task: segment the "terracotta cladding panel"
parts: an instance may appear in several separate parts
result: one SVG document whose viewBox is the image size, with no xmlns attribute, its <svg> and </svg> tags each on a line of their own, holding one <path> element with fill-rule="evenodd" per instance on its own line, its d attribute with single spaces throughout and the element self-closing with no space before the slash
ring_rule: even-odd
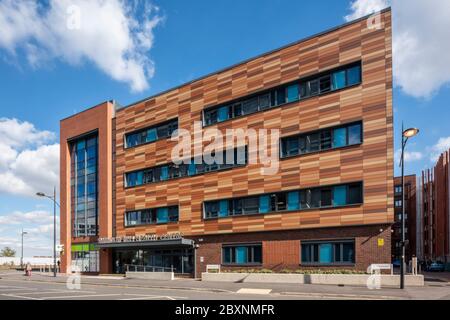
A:
<svg viewBox="0 0 450 320">
<path fill-rule="evenodd" d="M 390 11 L 382 14 L 382 27 L 378 30 L 368 30 L 366 21 L 358 22 L 266 55 L 127 108 L 119 110 L 116 115 L 116 190 L 117 234 L 121 235 L 127 233 L 182 231 L 187 235 L 192 235 L 308 228 L 324 226 L 341 226 L 390 223 L 393 219 L 392 163 L 393 159 L 392 126 L 392 61 Z M 332 151 L 281 160 L 279 173 L 273 176 L 261 175 L 261 165 L 253 165 L 217 173 L 210 173 L 190 178 L 185 178 L 128 189 L 124 189 L 123 176 L 125 172 L 170 162 L 172 148 L 176 143 L 168 139 L 126 150 L 122 147 L 124 133 L 179 117 L 179 127 L 193 131 L 193 121 L 201 121 L 201 113 L 204 108 L 242 97 L 252 93 L 349 63 L 362 60 L 363 84 L 358 86 L 221 123 L 211 127 L 223 131 L 229 128 L 279 129 L 282 137 L 361 120 L 364 127 L 364 140 L 361 145 Z M 203 201 L 347 182 L 364 181 L 364 205 L 351 208 L 231 218 L 209 221 L 202 220 L 202 205 Z M 175 224 L 125 229 L 123 223 L 124 211 L 139 208 L 158 207 L 180 203 L 180 222 Z"/>
</svg>

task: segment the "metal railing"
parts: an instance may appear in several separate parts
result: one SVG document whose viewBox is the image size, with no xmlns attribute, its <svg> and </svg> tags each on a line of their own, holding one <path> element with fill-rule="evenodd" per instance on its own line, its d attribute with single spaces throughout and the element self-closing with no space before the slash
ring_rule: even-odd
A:
<svg viewBox="0 0 450 320">
<path fill-rule="evenodd" d="M 137 265 L 125 264 L 126 271 L 129 272 L 173 272 L 173 266 L 169 267 L 153 266 Z"/>
</svg>

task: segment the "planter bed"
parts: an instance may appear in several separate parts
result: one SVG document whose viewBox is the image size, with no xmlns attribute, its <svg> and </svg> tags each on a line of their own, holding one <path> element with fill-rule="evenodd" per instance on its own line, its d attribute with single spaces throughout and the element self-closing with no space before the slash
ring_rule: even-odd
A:
<svg viewBox="0 0 450 320">
<path fill-rule="evenodd" d="M 228 272 L 224 273 L 202 273 L 202 281 L 234 282 L 263 283 L 284 283 L 307 284 L 347 285 L 366 286 L 369 275 L 365 274 L 297 274 L 275 273 L 237 273 Z M 381 275 L 381 286 L 399 286 L 400 278 L 398 275 Z M 424 286 L 424 279 L 423 275 L 407 275 L 405 278 L 405 285 L 410 286 Z"/>
</svg>

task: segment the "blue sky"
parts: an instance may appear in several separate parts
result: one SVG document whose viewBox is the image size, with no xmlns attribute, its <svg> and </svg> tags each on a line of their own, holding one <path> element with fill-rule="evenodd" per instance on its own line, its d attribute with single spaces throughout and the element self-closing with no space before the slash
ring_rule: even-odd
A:
<svg viewBox="0 0 450 320">
<path fill-rule="evenodd" d="M 38 21 L 52 1 L 43 1 L 44 7 L 19 11 L 11 0 L 0 0 L 0 26 L 6 32 L 0 38 L 0 125 L 17 130 L 17 134 L 29 137 L 26 143 L 19 143 L 0 129 L 0 141 L 13 141 L 0 146 L 0 180 L 12 182 L 0 184 L 0 248 L 9 245 L 18 249 L 19 234 L 22 226 L 30 230 L 28 255 L 51 253 L 51 203 L 32 196 L 32 191 L 38 188 L 48 192 L 56 181 L 50 172 L 57 173 L 57 151 L 59 120 L 103 101 L 113 99 L 121 104 L 126 105 L 211 72 L 343 23 L 348 15 L 356 17 L 389 4 L 388 0 L 359 1 L 343 0 L 317 1 L 278 0 L 216 1 L 202 0 L 190 1 L 176 0 L 166 1 L 136 2 L 140 13 L 128 18 L 126 14 L 120 18 L 138 20 L 138 25 L 125 30 L 92 25 L 83 20 L 84 25 L 96 31 L 93 43 L 61 34 Z M 394 4 L 395 32 L 399 54 L 394 103 L 395 136 L 399 137 L 401 122 L 421 129 L 420 135 L 408 144 L 407 173 L 417 173 L 433 165 L 435 156 L 446 147 L 450 147 L 449 109 L 450 93 L 449 83 L 450 77 L 448 58 L 437 56 L 433 50 L 415 50 L 418 46 L 449 46 L 440 41 L 445 34 L 430 33 L 425 37 L 420 30 L 440 26 L 449 31 L 449 10 L 439 10 L 443 0 L 432 0 L 428 6 L 438 7 L 427 13 L 418 26 L 410 20 L 419 12 L 424 12 L 420 0 L 409 1 L 399 0 Z M 120 51 L 130 38 L 135 40 L 135 46 L 126 46 L 126 61 L 138 62 L 141 68 L 122 67 L 109 72 L 123 60 L 119 53 L 115 59 L 109 59 L 108 49 Z M 125 12 L 124 5 L 115 0 L 116 5 L 102 11 L 113 15 Z M 444 74 L 426 88 L 421 87 L 436 70 Z M 63 0 L 63 5 L 80 4 L 83 8 L 83 0 Z M 26 14 L 37 16 L 32 25 L 25 21 Z M 45 18 L 54 23 L 58 21 L 57 12 Z M 18 172 L 21 167 L 30 169 L 29 176 Z M 47 40 L 53 37 L 61 40 L 55 44 Z M 16 182 L 21 192 L 12 191 Z M 2 19 L 9 16 L 15 18 L 9 21 Z M 395 150 L 399 149 L 399 142 L 395 141 Z M 95 12 L 96 6 L 89 10 Z"/>
</svg>

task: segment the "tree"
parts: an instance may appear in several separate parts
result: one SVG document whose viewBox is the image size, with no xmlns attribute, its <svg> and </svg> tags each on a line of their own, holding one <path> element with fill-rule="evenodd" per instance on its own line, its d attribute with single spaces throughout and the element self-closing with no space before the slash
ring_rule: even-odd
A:
<svg viewBox="0 0 450 320">
<path fill-rule="evenodd" d="M 15 257 L 16 251 L 9 247 L 6 247 L 0 251 L 0 257 Z"/>
</svg>

